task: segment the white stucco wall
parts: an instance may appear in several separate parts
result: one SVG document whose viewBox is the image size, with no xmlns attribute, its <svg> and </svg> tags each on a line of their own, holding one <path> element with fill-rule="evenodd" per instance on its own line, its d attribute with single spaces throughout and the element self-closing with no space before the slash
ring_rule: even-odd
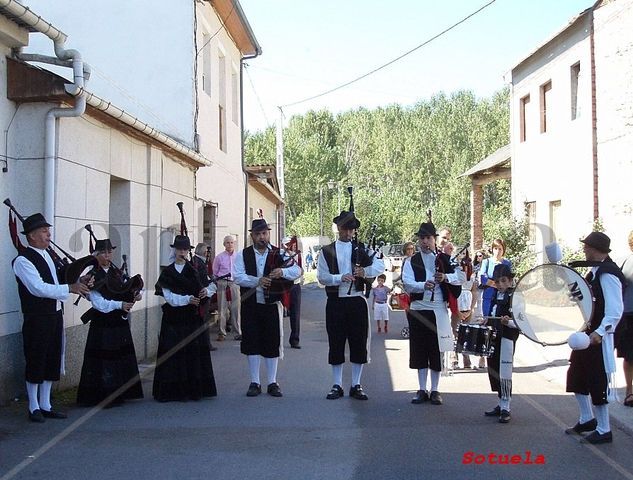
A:
<svg viewBox="0 0 633 480">
<path fill-rule="evenodd" d="M 41 15 L 70 37 L 66 47 L 79 50 L 93 69 L 89 84 L 90 91 L 110 101 L 135 116 L 191 146 L 193 142 L 194 89 L 193 84 L 193 48 L 194 2 L 188 1 L 169 2 L 145 0 L 110 0 L 106 2 L 87 2 L 83 0 L 65 0 L 61 2 L 52 2 L 48 0 L 26 0 L 22 2 Z M 31 45 L 26 52 L 45 53 L 54 56 L 51 41 L 42 35 L 31 35 Z M 57 73 L 67 76 L 69 71 L 60 68 Z"/>
<path fill-rule="evenodd" d="M 223 251 L 222 238 L 229 234 L 239 233 L 240 239 L 244 230 L 245 192 L 246 185 L 241 162 L 241 120 L 239 110 L 239 102 L 233 103 L 233 95 L 239 96 L 240 52 L 222 27 L 217 15 L 207 1 L 198 5 L 198 48 L 202 49 L 198 57 L 199 125 L 201 154 L 213 160 L 213 166 L 199 169 L 197 176 L 197 195 L 200 200 L 217 204 L 216 233 L 215 252 Z M 226 147 L 223 151 L 219 144 L 219 116 L 220 92 L 219 65 L 221 55 L 225 64 L 224 103 L 226 114 Z M 209 94 L 203 89 L 204 55 L 208 55 L 211 73 Z M 204 49 L 205 38 L 211 38 L 208 44 Z M 233 73 L 237 75 L 234 83 L 232 79 Z"/>
<path fill-rule="evenodd" d="M 600 213 L 606 232 L 612 239 L 612 249 L 616 257 L 629 252 L 627 237 L 633 226 L 633 195 L 631 191 L 631 179 L 633 179 L 633 82 L 633 36 L 631 28 L 633 24 L 633 0 L 618 0 L 606 4 L 595 11 L 595 46 L 597 113 L 597 135 L 599 166 Z"/>
<path fill-rule="evenodd" d="M 159 299 L 151 293 L 159 271 L 161 231 L 177 232 L 181 218 L 175 202 L 184 201 L 185 211 L 192 212 L 194 208 L 194 170 L 169 156 L 156 147 L 126 135 L 88 116 L 58 120 L 58 155 L 56 177 L 56 212 L 54 222 L 54 240 L 77 259 L 89 254 L 89 236 L 83 225 L 91 224 L 97 238 L 111 238 L 116 246 L 114 262 L 121 266 L 121 254 L 127 254 L 130 274 L 140 273 L 145 280 L 148 292 L 134 310 L 159 306 Z M 44 118 L 46 111 L 53 105 L 22 105 L 15 117 L 16 133 L 9 138 L 16 151 L 41 159 L 14 163 L 11 167 L 14 183 L 11 191 L 13 203 L 26 215 L 43 209 L 43 164 L 42 159 Z M 21 319 L 17 288 L 10 269 L 2 269 L 2 280 L 11 294 L 0 296 L 0 336 L 20 332 Z M 83 301 L 76 307 L 69 306 L 65 312 L 65 326 L 81 325 L 80 317 L 88 307 L 88 302 Z M 4 259 L 15 255 L 4 227 L 2 229 Z M 187 221 L 192 242 L 196 242 L 198 228 L 195 217 L 191 216 Z M 163 241 L 171 239 L 172 232 Z"/>
<path fill-rule="evenodd" d="M 574 249 L 578 247 L 578 239 L 591 230 L 593 209 L 592 178 L 591 97 L 589 23 L 586 19 L 572 27 L 512 71 L 511 115 L 512 171 L 512 199 L 514 216 L 523 218 L 525 202 L 536 201 L 536 223 L 550 227 L 550 201 L 561 201 L 559 241 Z M 571 82 L 570 67 L 580 61 L 581 72 L 578 89 L 579 118 L 571 121 Z M 547 114 L 547 131 L 540 134 L 540 87 L 550 80 L 553 85 L 548 97 Z M 530 99 L 525 121 L 527 128 L 526 141 L 520 141 L 520 99 L 529 93 Z M 541 252 L 543 245 L 552 241 L 546 229 L 538 229 L 535 252 Z"/>
</svg>

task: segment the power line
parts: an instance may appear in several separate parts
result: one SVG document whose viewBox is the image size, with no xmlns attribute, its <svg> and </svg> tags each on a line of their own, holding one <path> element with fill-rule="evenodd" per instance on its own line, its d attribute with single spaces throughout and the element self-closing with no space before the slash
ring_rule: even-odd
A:
<svg viewBox="0 0 633 480">
<path fill-rule="evenodd" d="M 447 33 L 477 14 L 495 2 L 497 0 L 491 0 L 491 1 L 447 28 L 422 43 L 390 61 L 356 78 L 338 86 L 316 95 L 311 96 L 307 98 L 280 106 L 282 108 L 293 106 L 327 95 L 361 80 L 389 66 L 407 56 L 422 47 L 428 44 Z"/>
<path fill-rule="evenodd" d="M 270 125 L 270 122 L 267 116 L 264 108 L 260 98 L 256 90 L 253 82 L 249 72 L 248 71 L 248 67 L 249 67 L 247 63 L 243 63 L 244 67 L 244 70 L 255 95 L 256 98 L 259 106 L 267 125 Z"/>
</svg>

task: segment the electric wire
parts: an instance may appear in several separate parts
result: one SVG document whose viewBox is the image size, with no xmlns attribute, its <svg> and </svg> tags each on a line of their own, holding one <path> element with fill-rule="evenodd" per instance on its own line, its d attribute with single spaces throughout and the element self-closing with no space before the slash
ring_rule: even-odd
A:
<svg viewBox="0 0 633 480">
<path fill-rule="evenodd" d="M 329 94 L 348 86 L 361 80 L 391 65 L 414 52 L 422 47 L 427 45 L 433 41 L 447 33 L 468 20 L 495 2 L 497 0 L 492 0 L 452 25 L 420 44 L 386 63 L 381 65 L 366 73 L 358 77 L 333 88 L 315 95 L 293 102 L 280 106 L 280 108 L 284 108 L 297 105 Z"/>
</svg>

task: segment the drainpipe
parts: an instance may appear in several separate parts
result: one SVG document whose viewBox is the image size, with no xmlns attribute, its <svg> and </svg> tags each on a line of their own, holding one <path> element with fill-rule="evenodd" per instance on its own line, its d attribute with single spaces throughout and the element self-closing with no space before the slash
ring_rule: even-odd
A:
<svg viewBox="0 0 633 480">
<path fill-rule="evenodd" d="M 81 54 L 75 50 L 65 50 L 62 45 L 55 43 L 55 52 L 59 59 L 66 60 L 72 58 L 74 83 L 65 85 L 65 90 L 70 94 L 75 95 L 75 104 L 73 108 L 54 108 L 48 111 L 46 115 L 45 126 L 45 148 L 44 155 L 45 159 L 44 204 L 45 217 L 54 225 L 55 221 L 55 184 L 56 162 L 56 119 L 64 117 L 79 117 L 85 112 L 86 104 L 86 96 L 83 90 L 84 85 L 83 64 Z"/>
<path fill-rule="evenodd" d="M 53 108 L 47 113 L 45 122 L 44 181 L 44 214 L 48 221 L 54 225 L 55 221 L 55 187 L 56 119 L 62 117 L 73 117 L 80 116 L 84 113 L 86 104 L 85 93 L 83 93 L 84 81 L 84 68 L 81 55 L 78 51 L 63 48 L 68 36 L 23 5 L 14 0 L 0 0 L 0 6 L 33 29 L 45 35 L 53 41 L 55 54 L 60 60 L 68 61 L 72 59 L 73 77 L 73 84 L 68 84 L 64 87 L 69 94 L 76 95 L 74 108 Z"/>
<path fill-rule="evenodd" d="M 591 98 L 592 102 L 591 107 L 592 149 L 592 176 L 593 198 L 593 210 L 592 214 L 593 218 L 594 226 L 599 219 L 599 168 L 597 142 L 597 117 L 596 94 L 596 76 L 595 59 L 594 14 L 593 7 L 589 15 L 590 27 L 590 78 Z"/>
<path fill-rule="evenodd" d="M 245 205 L 244 225 L 243 234 L 243 246 L 247 247 L 248 229 L 248 198 L 249 200 L 248 191 L 248 175 L 246 171 L 245 158 L 244 152 L 245 146 L 244 124 L 243 89 L 244 61 L 257 57 L 261 52 L 259 50 L 253 55 L 242 57 L 240 61 L 240 110 L 241 132 L 241 156 L 242 170 L 244 175 L 245 183 L 244 199 Z"/>
</svg>

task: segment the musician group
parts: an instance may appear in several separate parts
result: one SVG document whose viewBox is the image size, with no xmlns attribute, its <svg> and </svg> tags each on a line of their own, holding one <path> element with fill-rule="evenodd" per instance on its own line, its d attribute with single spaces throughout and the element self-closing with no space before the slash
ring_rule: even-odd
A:
<svg viewBox="0 0 633 480">
<path fill-rule="evenodd" d="M 49 225 L 40 213 L 23 219 L 23 232 L 28 242 L 13 262 L 24 319 L 23 333 L 30 421 L 41 423 L 48 418 L 66 418 L 65 414 L 52 408 L 50 401 L 51 384 L 63 373 L 63 332 L 62 303 L 72 292 L 88 298 L 92 306 L 81 319 L 90 324 L 77 398 L 78 405 L 109 407 L 143 396 L 127 313 L 141 297 L 140 289 L 128 289 L 129 277 L 111 263 L 114 246 L 109 239 L 96 241 L 92 270 L 86 275 L 72 279 L 60 264 L 51 257 Z M 216 283 L 192 266 L 190 259 L 191 244 L 187 235 L 177 235 L 173 243 L 175 261 L 161 272 L 155 290 L 164 300 L 152 394 L 158 402 L 196 400 L 217 395 L 203 306 L 217 290 Z M 351 367 L 348 395 L 355 400 L 369 400 L 361 380 L 364 365 L 370 361 L 370 315 L 365 293 L 366 280 L 384 272 L 384 264 L 380 254 L 365 247 L 356 237 L 360 224 L 352 205 L 333 219 L 339 238 L 322 248 L 317 267 L 317 279 L 324 285 L 327 298 L 325 315 L 328 344 L 328 359 L 332 372 L 332 387 L 325 397 L 332 401 L 345 396 L 343 373 L 347 348 Z M 241 353 L 246 355 L 250 381 L 245 395 L 255 397 L 262 393 L 260 370 L 262 358 L 266 368 L 266 393 L 274 398 L 284 396 L 277 378 L 279 358 L 283 358 L 283 310 L 281 299 L 303 273 L 292 251 L 270 245 L 270 228 L 263 218 L 253 220 L 250 231 L 252 245 L 237 253 L 231 274 L 240 291 Z M 406 314 L 409 329 L 410 367 L 418 372 L 419 389 L 410 403 L 443 405 L 439 387 L 444 353 L 454 351 L 454 334 L 447 304 L 459 297 L 468 270 L 437 248 L 437 230 L 429 217 L 417 230 L 419 251 L 403 263 L 402 281 L 411 301 Z M 590 433 L 583 440 L 590 443 L 612 442 L 607 406 L 608 376 L 615 371 L 612 334 L 622 316 L 625 279 L 617 265 L 609 258 L 610 237 L 594 231 L 582 240 L 590 271 L 588 278 L 595 300 L 594 315 L 585 331 L 586 345 L 575 345 L 570 337 L 571 354 L 566 391 L 575 393 L 580 413 L 578 423 L 565 431 L 570 434 Z M 500 263 L 494 267 L 490 307 L 479 325 L 465 326 L 464 335 L 479 328 L 494 333 L 485 351 L 468 353 L 487 357 L 491 390 L 498 393 L 498 405 L 484 414 L 507 424 L 510 420 L 513 357 L 519 329 L 512 315 L 513 273 L 508 264 Z"/>
</svg>

